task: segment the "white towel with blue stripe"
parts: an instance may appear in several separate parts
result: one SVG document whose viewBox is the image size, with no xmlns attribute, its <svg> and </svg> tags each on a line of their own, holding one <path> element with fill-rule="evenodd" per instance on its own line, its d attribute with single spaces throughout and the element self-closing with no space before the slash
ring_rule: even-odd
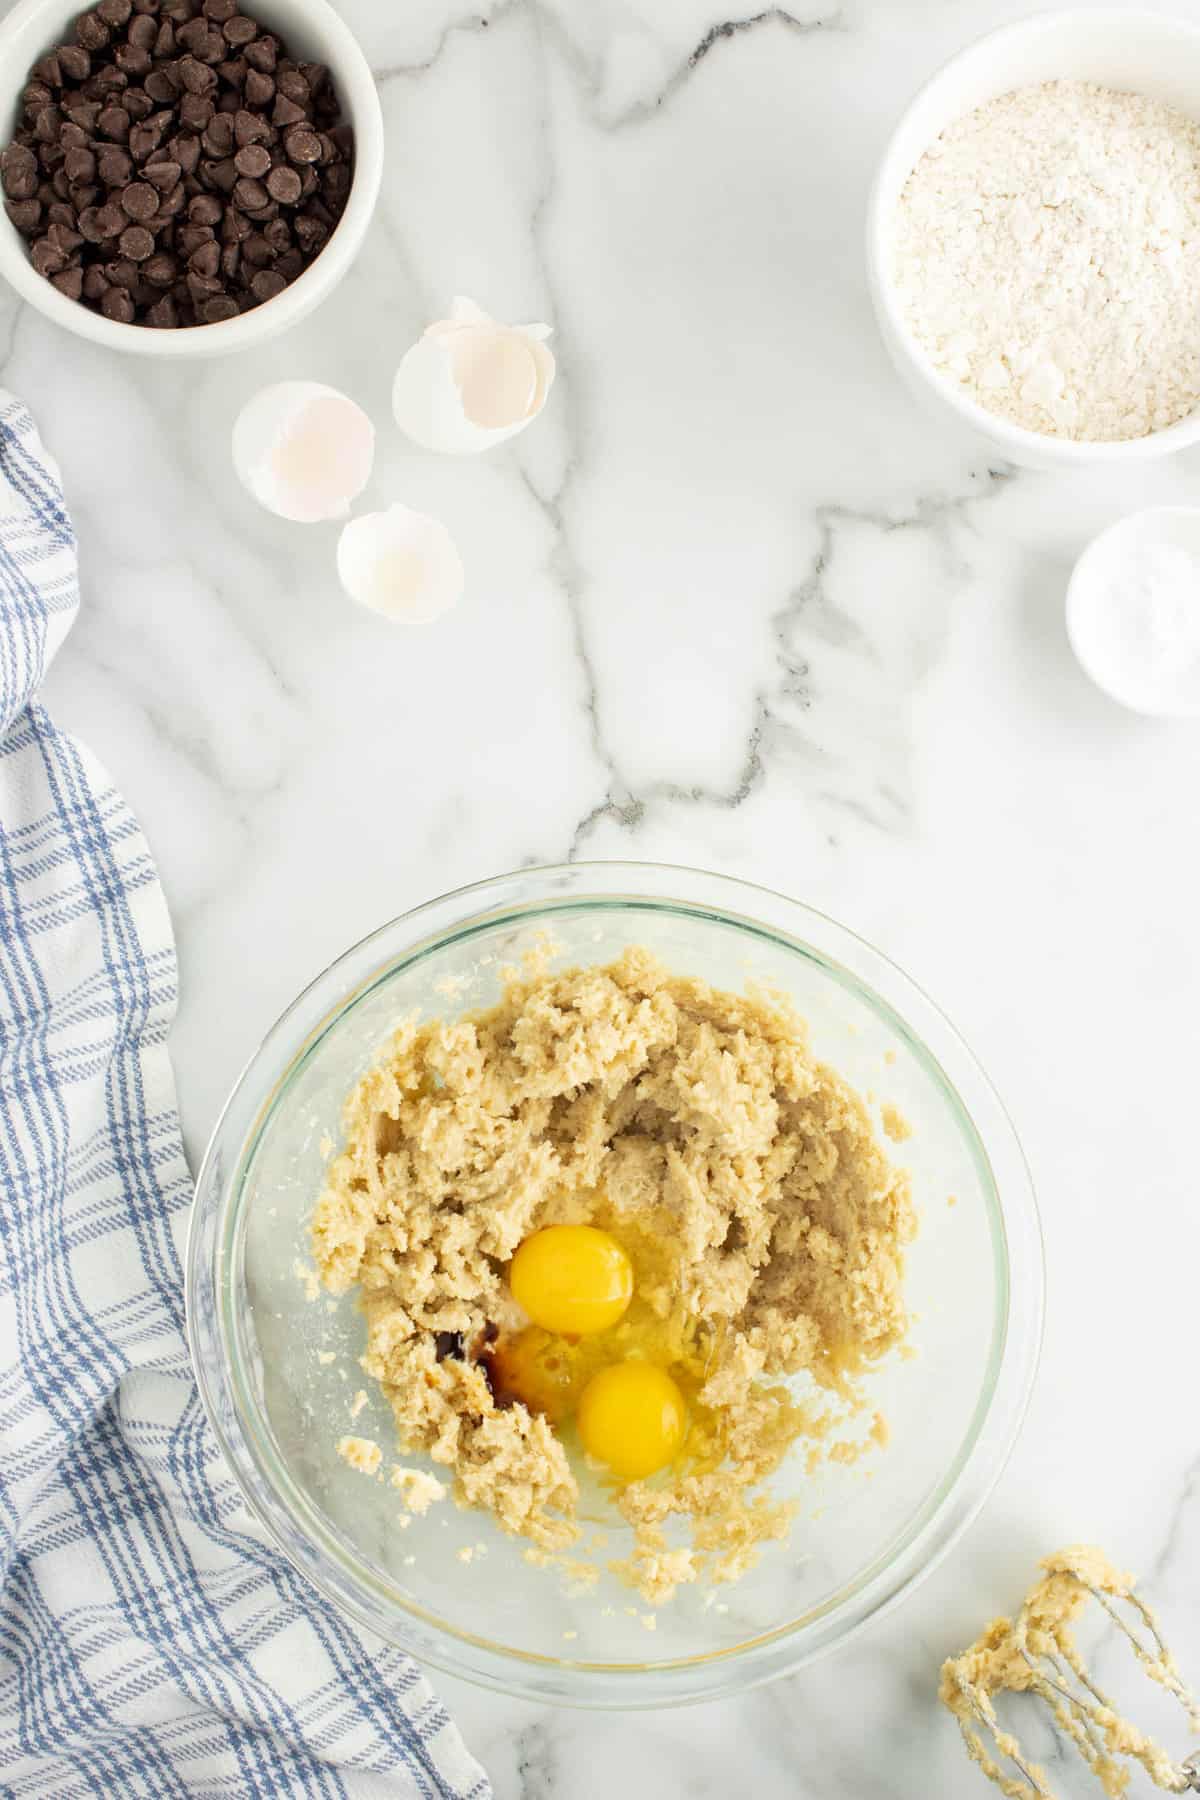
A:
<svg viewBox="0 0 1200 1800">
<path fill-rule="evenodd" d="M 92 755 L 53 725 L 34 695 L 78 608 L 77 553 L 56 470 L 23 406 L 0 391 L 0 1795 L 43 1800 L 276 1800 L 277 1796 L 486 1798 L 490 1787 L 412 1661 L 352 1629 L 267 1543 L 245 1509 L 202 1415 L 184 1344 L 181 1276 L 174 1240 L 190 1199 L 166 1044 L 177 993 L 171 924 L 139 824 Z"/>
</svg>

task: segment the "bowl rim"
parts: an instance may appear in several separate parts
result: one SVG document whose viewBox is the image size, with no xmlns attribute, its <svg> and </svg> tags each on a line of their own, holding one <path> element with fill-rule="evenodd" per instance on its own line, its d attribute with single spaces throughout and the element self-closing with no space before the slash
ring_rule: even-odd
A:
<svg viewBox="0 0 1200 1800">
<path fill-rule="evenodd" d="M 354 34 L 328 0 L 267 0 L 267 11 L 292 17 L 295 29 L 319 28 L 345 113 L 355 129 L 355 159 L 347 204 L 324 248 L 284 291 L 235 319 L 167 331 L 115 321 L 62 294 L 32 268 L 25 241 L 5 215 L 0 217 L 0 275 L 41 315 L 77 337 L 109 349 L 161 359 L 183 360 L 235 352 L 261 345 L 298 322 L 322 302 L 344 276 L 361 247 L 376 204 L 383 173 L 384 135 L 382 108 L 371 68 Z M 14 48 L 42 19 L 68 23 L 81 8 L 69 0 L 21 0 L 0 23 L 0 73 L 15 55 L 22 75 L 10 84 L 0 79 L 3 142 L 9 141 L 7 98 L 19 95 L 32 59 Z"/>
<path fill-rule="evenodd" d="M 1111 8 L 1073 7 L 1032 14 L 989 30 L 968 42 L 924 79 L 891 129 L 872 182 L 866 212 L 866 260 L 872 300 L 886 340 L 962 425 L 1010 451 L 1013 462 L 1031 467 L 1099 466 L 1145 460 L 1179 452 L 1200 442 L 1200 406 L 1172 425 L 1137 438 L 1114 440 L 1068 439 L 1032 431 L 984 408 L 941 373 L 911 330 L 897 300 L 890 265 L 890 227 L 896 194 L 920 158 L 911 161 L 898 184 L 895 169 L 903 160 L 900 149 L 916 115 L 943 87 L 952 86 L 962 72 L 986 61 L 1000 45 L 1046 37 L 1057 31 L 1077 28 L 1084 34 L 1103 26 L 1140 33 L 1155 29 L 1165 37 L 1189 41 L 1200 63 L 1200 23 L 1148 8 L 1120 6 Z"/>
<path fill-rule="evenodd" d="M 185 1255 L 187 1340 L 204 1409 L 247 1503 L 282 1553 L 330 1600 L 368 1629 L 425 1661 L 493 1689 L 528 1698 L 586 1707 L 642 1708 L 684 1703 L 747 1689 L 795 1669 L 847 1641 L 910 1593 L 934 1569 L 975 1518 L 1002 1472 L 1025 1416 L 1040 1354 L 1044 1308 L 1044 1251 L 1032 1181 L 1012 1123 L 983 1071 L 953 1026 L 916 983 L 871 944 L 827 915 L 765 887 L 701 870 L 633 862 L 594 862 L 524 869 L 457 888 L 385 922 L 336 959 L 287 1008 L 245 1065 L 217 1121 L 197 1179 Z M 683 1659 L 617 1664 L 551 1657 L 494 1644 L 392 1596 L 385 1611 L 356 1569 L 330 1565 L 338 1535 L 311 1501 L 291 1507 L 248 1436 L 236 1388 L 240 1379 L 222 1312 L 231 1220 L 262 1126 L 289 1079 L 325 1031 L 388 972 L 473 927 L 544 914 L 558 888 L 576 908 L 601 896 L 611 904 L 659 903 L 737 926 L 752 925 L 835 973 L 847 969 L 862 998 L 888 1014 L 939 1077 L 981 1150 L 994 1193 L 993 1237 L 1002 1245 L 1007 1298 L 990 1391 L 981 1388 L 970 1425 L 947 1477 L 900 1530 L 836 1598 L 743 1643 Z M 247 1095 L 247 1084 L 267 1058 L 278 1069 L 282 1036 L 290 1048 L 261 1100 Z M 353 962 L 362 974 L 330 1005 L 323 989 Z M 857 968 L 855 959 L 903 995 L 904 1012 Z M 399 927 L 408 935 L 379 962 L 376 951 Z M 823 937 L 851 955 L 847 964 L 813 941 Z M 957 1080 L 946 1075 L 942 1060 L 949 1051 L 957 1062 Z M 297 1513 L 314 1515 L 318 1527 L 307 1536 Z M 929 1024 L 941 1037 L 937 1053 L 925 1041 Z M 959 1091 L 965 1074 L 973 1095 L 970 1106 Z M 420 930 L 432 917 L 444 922 L 432 933 Z M 789 923 L 765 922 L 772 910 Z M 699 884 L 686 899 L 677 890 Z"/>
</svg>

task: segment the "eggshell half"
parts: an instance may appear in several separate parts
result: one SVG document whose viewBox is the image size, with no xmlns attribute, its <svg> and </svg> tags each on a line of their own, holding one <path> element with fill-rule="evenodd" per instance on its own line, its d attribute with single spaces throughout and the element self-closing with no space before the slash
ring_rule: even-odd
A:
<svg viewBox="0 0 1200 1800">
<path fill-rule="evenodd" d="M 392 620 L 413 623 L 429 622 L 449 610 L 460 598 L 466 581 L 462 561 L 447 528 L 438 520 L 395 503 L 384 511 L 362 515 L 349 522 L 340 533 L 337 555 L 338 577 L 350 598 Z"/>
<path fill-rule="evenodd" d="M 454 454 L 477 454 L 516 435 L 539 415 L 555 378 L 556 361 L 544 341 L 551 331 L 547 325 L 507 326 L 495 322 L 472 301 L 460 297 L 454 301 L 449 319 L 432 324 L 403 358 L 393 384 L 393 412 L 404 434 L 426 448 Z"/>
<path fill-rule="evenodd" d="M 286 381 L 264 387 L 247 402 L 236 419 L 232 435 L 232 455 L 236 474 L 253 498 L 275 515 L 301 524 L 348 517 L 351 504 L 371 477 L 376 432 L 366 413 L 347 396 L 331 387 L 309 381 Z"/>
</svg>

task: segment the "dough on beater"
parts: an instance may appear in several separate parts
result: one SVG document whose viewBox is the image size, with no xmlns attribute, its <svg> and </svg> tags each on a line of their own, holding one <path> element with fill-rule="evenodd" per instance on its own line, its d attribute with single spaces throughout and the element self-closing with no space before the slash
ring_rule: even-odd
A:
<svg viewBox="0 0 1200 1800">
<path fill-rule="evenodd" d="M 614 1232 L 634 1258 L 639 1302 L 663 1335 L 664 1359 L 691 1373 L 692 1431 L 683 1465 L 622 1490 L 616 1500 L 635 1537 L 621 1574 L 656 1604 L 686 1580 L 731 1580 L 754 1561 L 760 1544 L 787 1531 L 789 1508 L 752 1493 L 800 1436 L 820 1440 L 864 1404 L 860 1378 L 906 1335 L 902 1248 L 915 1232 L 908 1178 L 883 1155 L 864 1102 L 836 1073 L 813 1058 L 803 1024 L 779 997 L 734 995 L 670 973 L 647 952 L 635 948 L 607 967 L 511 971 L 502 1001 L 491 1010 L 455 1019 L 407 1020 L 346 1102 L 344 1147 L 329 1165 L 312 1226 L 312 1251 L 323 1284 L 337 1295 L 356 1288 L 369 1331 L 363 1368 L 382 1385 L 404 1450 L 425 1452 L 452 1472 L 458 1502 L 488 1510 L 503 1528 L 554 1554 L 577 1540 L 578 1485 L 565 1448 L 549 1421 L 520 1403 L 498 1404 L 481 1353 L 491 1336 L 523 1322 L 504 1281 L 507 1264 L 524 1237 L 547 1224 L 589 1221 Z M 814 1397 L 801 1403 L 776 1379 L 806 1370 L 814 1379 Z M 669 1541 L 669 1522 L 684 1522 L 691 1544 Z"/>
<path fill-rule="evenodd" d="M 1032 1693 L 1047 1704 L 1059 1729 L 1070 1738 L 1107 1795 L 1116 1800 L 1129 1788 L 1130 1766 L 1117 1757 L 1136 1760 L 1160 1789 L 1179 1793 L 1179 1771 L 1165 1750 L 1118 1713 L 1086 1672 L 1075 1642 L 1073 1625 L 1093 1594 L 1119 1601 L 1133 1599 L 1133 1577 L 1116 1569 L 1101 1549 L 1078 1544 L 1046 1557 L 1039 1566 L 1045 1573 L 1027 1595 L 1016 1618 L 997 1617 L 964 1653 L 943 1663 L 938 1697 L 957 1718 L 969 1755 L 1008 1800 L 1037 1800 L 1052 1793 L 1046 1771 L 1023 1756 L 1019 1741 L 999 1723 L 992 1702 L 999 1693 Z M 1172 1657 L 1128 1632 L 1133 1653 L 1151 1679 L 1175 1694 L 1195 1730 L 1200 1730 L 1200 1708 L 1179 1679 Z M 1087 1715 L 1067 1704 L 1057 1683 L 1074 1674 Z M 1005 1772 L 990 1751 L 979 1727 L 983 1726 L 999 1754 L 1031 1779 Z M 1153 1628 L 1153 1614 L 1136 1600 L 1143 1624 Z"/>
</svg>

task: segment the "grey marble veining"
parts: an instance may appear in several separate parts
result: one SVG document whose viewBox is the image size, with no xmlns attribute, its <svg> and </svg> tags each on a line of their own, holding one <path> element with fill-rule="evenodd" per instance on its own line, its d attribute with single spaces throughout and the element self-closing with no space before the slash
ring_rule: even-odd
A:
<svg viewBox="0 0 1200 1800">
<path fill-rule="evenodd" d="M 140 814 L 158 858 L 179 936 L 183 998 L 174 1048 L 189 1147 L 198 1154 L 227 1087 L 266 1026 L 313 973 L 380 920 L 456 884 L 529 861 L 628 856 L 724 869 L 794 893 L 865 933 L 910 971 L 958 1023 L 1001 1089 L 1026 1145 L 1043 1205 L 1050 1283 L 1043 1373 L 1023 1438 L 992 1503 L 955 1555 L 903 1608 L 838 1657 L 737 1702 L 621 1720 L 547 1711 L 439 1682 L 502 1800 L 608 1800 L 613 1793 L 820 1800 L 965 1800 L 984 1792 L 932 1698 L 938 1662 L 1020 1593 L 1036 1557 L 1060 1542 L 1093 1537 L 1146 1577 L 1183 1663 L 1200 1673 L 1200 1432 L 1194 1405 L 1197 1226 L 1194 1131 L 1200 979 L 1196 948 L 1200 731 L 1127 717 L 1090 688 L 1071 660 L 1061 619 L 1065 575 L 1087 537 L 1134 505 L 1200 498 L 1200 457 L 1116 475 L 1018 475 L 941 436 L 898 387 L 875 336 L 862 275 L 861 222 L 870 175 L 892 121 L 926 72 L 982 29 L 1031 10 L 1028 0 L 854 0 L 721 17 L 707 0 L 516 0 L 468 11 L 451 0 L 344 0 L 383 89 L 389 157 L 377 223 L 357 267 L 322 311 L 258 356 L 180 370 L 151 367 L 65 340 L 0 293 L 0 380 L 26 397 L 61 460 L 81 540 L 86 603 L 46 698 L 106 761 Z M 463 606 L 435 628 L 401 632 L 350 608 L 335 589 L 332 528 L 291 528 L 256 511 L 232 479 L 226 444 L 233 413 L 258 383 L 295 374 L 333 382 L 371 408 L 383 429 L 369 504 L 399 499 L 443 517 L 461 543 L 470 582 Z M 459 291 L 506 317 L 550 319 L 562 375 L 543 420 L 512 445 L 480 461 L 437 460 L 405 445 L 386 424 L 391 373 L 406 344 Z M 1055 1766 L 1065 1800 L 1087 1788 Z"/>
</svg>

